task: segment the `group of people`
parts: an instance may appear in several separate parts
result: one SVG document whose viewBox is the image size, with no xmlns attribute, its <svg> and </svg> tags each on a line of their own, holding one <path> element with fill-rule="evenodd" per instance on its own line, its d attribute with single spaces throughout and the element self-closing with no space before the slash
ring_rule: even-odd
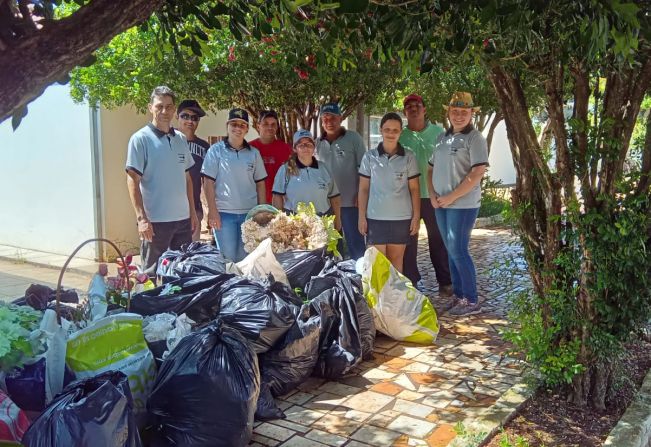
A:
<svg viewBox="0 0 651 447">
<path fill-rule="evenodd" d="M 343 233 L 347 255 L 354 259 L 362 258 L 367 246 L 374 246 L 417 287 L 424 287 L 417 263 L 418 235 L 422 218 L 427 230 L 429 254 L 439 287 L 439 294 L 450 298 L 444 310 L 453 315 L 477 314 L 481 309 L 477 290 L 475 268 L 469 252 L 469 239 L 481 202 L 480 182 L 488 165 L 487 141 L 472 125 L 473 113 L 478 110 L 469 93 L 457 91 L 446 106 L 450 126 L 447 130 L 427 120 L 425 104 L 421 96 L 412 93 L 403 100 L 406 128 L 401 116 L 393 111 L 384 115 L 380 121 L 381 143 L 368 151 L 360 134 L 342 127 L 343 117 L 338 103 L 325 103 L 320 110 L 321 135 L 317 138 L 309 130 L 301 129 L 293 135 L 292 146 L 277 138 L 279 127 L 278 115 L 272 110 L 263 111 L 257 118 L 258 139 L 248 142 L 245 138 L 250 126 L 248 112 L 237 107 L 229 111 L 226 137 L 211 146 L 196 135 L 198 125 L 205 112 L 194 99 L 181 101 L 177 108 L 174 93 L 166 86 L 154 88 L 149 105 L 152 121 L 133 135 L 129 141 L 126 167 L 128 189 L 136 214 L 144 271 L 154 277 L 159 256 L 167 249 L 176 249 L 192 240 L 198 240 L 203 213 L 200 191 L 204 191 L 207 207 L 207 222 L 224 257 L 236 262 L 246 257 L 240 229 L 249 211 L 257 205 L 268 203 L 288 213 L 296 212 L 299 203 L 312 203 L 319 214 L 335 216 L 335 228 Z M 176 129 L 171 125 L 175 116 L 179 124 Z"/>
</svg>

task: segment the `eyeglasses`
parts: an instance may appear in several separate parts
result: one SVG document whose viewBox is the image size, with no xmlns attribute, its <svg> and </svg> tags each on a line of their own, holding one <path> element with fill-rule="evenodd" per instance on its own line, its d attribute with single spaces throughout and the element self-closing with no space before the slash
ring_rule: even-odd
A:
<svg viewBox="0 0 651 447">
<path fill-rule="evenodd" d="M 301 143 L 296 145 L 296 148 L 301 149 L 314 149 L 315 147 L 316 146 L 312 143 Z"/>
<path fill-rule="evenodd" d="M 249 125 L 243 122 L 232 121 L 228 123 L 228 125 L 234 128 L 247 129 Z"/>
<path fill-rule="evenodd" d="M 198 115 L 196 115 L 185 113 L 183 113 L 179 115 L 179 118 L 182 119 L 191 121 L 195 122 L 199 122 L 200 118 Z"/>
</svg>

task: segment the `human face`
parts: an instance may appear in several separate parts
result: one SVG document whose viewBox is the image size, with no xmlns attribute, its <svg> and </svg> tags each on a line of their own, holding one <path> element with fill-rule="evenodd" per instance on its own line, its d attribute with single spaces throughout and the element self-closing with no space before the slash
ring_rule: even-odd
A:
<svg viewBox="0 0 651 447">
<path fill-rule="evenodd" d="M 471 122 L 473 113 L 471 108 L 449 107 L 448 114 L 449 119 L 453 127 L 453 131 L 461 131 Z"/>
<path fill-rule="evenodd" d="M 404 109 L 404 113 L 407 118 L 408 122 L 415 122 L 419 121 L 424 120 L 425 116 L 426 110 L 424 106 L 421 101 L 415 100 L 410 100 L 405 104 Z"/>
<path fill-rule="evenodd" d="M 174 100 L 169 96 L 166 95 L 162 96 L 156 96 L 153 101 L 148 105 L 149 112 L 152 113 L 153 122 L 158 125 L 164 125 L 169 126 L 174 115 L 175 109 Z"/>
<path fill-rule="evenodd" d="M 198 126 L 200 118 L 198 114 L 192 110 L 186 109 L 182 109 L 178 115 L 180 129 L 184 134 L 186 131 L 192 135 L 194 134 Z"/>
<path fill-rule="evenodd" d="M 241 120 L 232 120 L 227 123 L 227 132 L 229 137 L 239 141 L 243 140 L 248 131 L 249 127 L 248 123 Z"/>
<path fill-rule="evenodd" d="M 380 130 L 383 138 L 383 144 L 392 147 L 396 146 L 402 130 L 402 122 L 392 119 L 388 119 L 382 126 Z"/>
<path fill-rule="evenodd" d="M 296 145 L 294 146 L 294 150 L 300 158 L 305 159 L 309 159 L 314 155 L 315 145 L 313 141 L 309 138 L 305 137 L 300 139 Z"/>
<path fill-rule="evenodd" d="M 278 121 L 273 117 L 265 117 L 259 124 L 258 129 L 259 127 L 259 134 L 261 139 L 266 140 L 272 140 L 276 138 L 278 127 Z"/>
<path fill-rule="evenodd" d="M 334 134 L 338 133 L 340 128 L 341 128 L 342 116 L 329 113 L 326 113 L 321 116 L 322 125 L 327 134 Z"/>
</svg>

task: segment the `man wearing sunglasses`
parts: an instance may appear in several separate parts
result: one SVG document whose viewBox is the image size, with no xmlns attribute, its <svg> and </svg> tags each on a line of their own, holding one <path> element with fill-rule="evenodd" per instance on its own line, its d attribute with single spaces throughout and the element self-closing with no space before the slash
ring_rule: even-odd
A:
<svg viewBox="0 0 651 447">
<path fill-rule="evenodd" d="M 205 112 L 196 100 L 192 99 L 182 100 L 177 109 L 177 117 L 179 124 L 179 129 L 185 136 L 195 164 L 190 168 L 189 173 L 191 177 L 193 186 L 194 204 L 198 220 L 198 224 L 193 233 L 192 240 L 197 242 L 200 238 L 201 228 L 201 224 L 203 220 L 203 208 L 201 200 L 201 170 L 206 153 L 210 145 L 208 142 L 198 137 L 196 134 L 200 119 L 205 116 Z"/>
</svg>

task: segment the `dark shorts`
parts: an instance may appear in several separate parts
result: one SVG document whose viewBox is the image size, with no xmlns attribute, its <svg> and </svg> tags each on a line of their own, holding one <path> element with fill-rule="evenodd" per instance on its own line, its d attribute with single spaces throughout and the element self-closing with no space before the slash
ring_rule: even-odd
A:
<svg viewBox="0 0 651 447">
<path fill-rule="evenodd" d="M 381 220 L 367 219 L 367 245 L 403 244 L 407 244 L 410 239 L 410 226 L 411 220 Z"/>
</svg>

